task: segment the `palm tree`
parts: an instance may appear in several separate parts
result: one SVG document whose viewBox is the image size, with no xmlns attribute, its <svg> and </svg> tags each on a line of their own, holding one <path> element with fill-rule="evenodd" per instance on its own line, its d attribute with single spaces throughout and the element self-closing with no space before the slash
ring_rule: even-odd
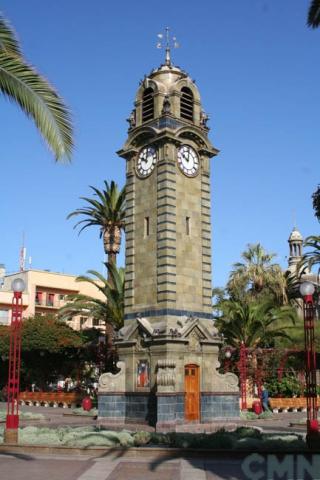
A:
<svg viewBox="0 0 320 480">
<path fill-rule="evenodd" d="M 316 217 L 320 222 L 320 186 L 319 184 L 316 190 L 312 195 L 312 201 L 314 212 Z"/>
<path fill-rule="evenodd" d="M 221 313 L 216 320 L 215 324 L 226 340 L 229 345 L 239 349 L 242 342 L 248 348 L 266 347 L 273 344 L 275 338 L 290 338 L 286 331 L 287 326 L 284 326 L 284 320 L 294 323 L 297 317 L 295 309 L 291 306 L 275 307 L 273 301 L 269 300 L 264 302 L 256 301 L 251 302 L 231 300 L 224 300 L 220 303 L 219 308 Z"/>
<path fill-rule="evenodd" d="M 106 264 L 110 276 L 112 280 L 111 282 L 105 279 L 105 277 L 98 272 L 93 270 L 86 272 L 92 276 L 85 275 L 77 277 L 76 281 L 92 283 L 104 297 L 102 300 L 87 295 L 79 294 L 72 294 L 67 297 L 68 303 L 59 310 L 59 319 L 70 321 L 74 316 L 83 315 L 91 318 L 95 320 L 103 321 L 106 325 L 110 325 L 117 330 L 123 326 L 124 310 L 124 270 L 122 267 L 118 268 L 113 263 Z"/>
<path fill-rule="evenodd" d="M 74 294 L 67 297 L 68 303 L 59 310 L 59 317 L 61 320 L 70 321 L 76 316 L 86 316 L 104 323 L 105 327 L 106 343 L 106 363 L 107 369 L 112 370 L 115 365 L 115 361 L 113 347 L 114 330 L 118 330 L 123 326 L 124 312 L 124 271 L 123 267 L 117 268 L 114 263 L 108 263 L 106 266 L 108 270 L 108 276 L 111 280 L 106 280 L 100 273 L 93 270 L 87 272 L 91 276 L 81 276 L 77 277 L 77 281 L 89 282 L 93 285 L 104 295 L 104 299 L 102 300 L 86 295 L 80 294 Z"/>
<path fill-rule="evenodd" d="M 302 258 L 300 264 L 300 269 L 302 269 L 302 274 L 306 270 L 311 271 L 312 267 L 315 265 L 320 265 L 320 236 L 310 236 L 305 239 L 304 244 L 305 247 L 309 247 L 314 249 L 310 251 L 305 253 Z"/>
<path fill-rule="evenodd" d="M 9 24 L 0 13 L 0 92 L 6 97 L 17 104 L 25 112 L 27 116 L 32 117 L 39 131 L 54 154 L 57 162 L 63 158 L 71 159 L 73 145 L 73 131 L 69 112 L 62 100 L 54 89 L 45 78 L 40 75 L 34 68 L 27 63 L 22 54 L 19 43 L 14 32 Z"/>
<path fill-rule="evenodd" d="M 235 299 L 240 299 L 247 296 L 255 298 L 263 296 L 268 293 L 273 295 L 281 303 L 285 302 L 285 281 L 281 267 L 277 264 L 271 263 L 276 254 L 266 252 L 259 242 L 256 244 L 248 244 L 248 249 L 240 254 L 244 261 L 243 263 L 239 262 L 233 265 L 233 270 L 230 275 L 227 285 L 227 290 L 231 297 Z"/>
<path fill-rule="evenodd" d="M 86 228 L 90 226 L 97 225 L 100 229 L 100 238 L 103 238 L 105 252 L 108 256 L 108 263 L 116 263 L 116 255 L 120 252 L 121 238 L 121 232 L 124 228 L 125 210 L 125 188 L 119 191 L 117 184 L 112 180 L 109 186 L 108 181 L 104 181 L 105 189 L 101 191 L 93 186 L 90 186 L 97 198 L 79 197 L 90 205 L 89 206 L 75 210 L 68 215 L 67 219 L 79 215 L 86 217 L 76 223 L 74 228 L 80 227 L 79 234 Z"/>
<path fill-rule="evenodd" d="M 308 14 L 307 25 L 312 28 L 316 28 L 319 27 L 320 23 L 320 0 L 312 0 L 309 9 Z"/>
</svg>

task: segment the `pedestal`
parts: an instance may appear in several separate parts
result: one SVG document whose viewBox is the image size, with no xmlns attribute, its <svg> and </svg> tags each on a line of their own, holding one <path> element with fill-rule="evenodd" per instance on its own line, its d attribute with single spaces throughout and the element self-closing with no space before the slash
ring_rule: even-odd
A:
<svg viewBox="0 0 320 480">
<path fill-rule="evenodd" d="M 17 444 L 18 442 L 18 429 L 14 429 L 6 428 L 4 430 L 4 443 L 7 444 Z"/>
</svg>

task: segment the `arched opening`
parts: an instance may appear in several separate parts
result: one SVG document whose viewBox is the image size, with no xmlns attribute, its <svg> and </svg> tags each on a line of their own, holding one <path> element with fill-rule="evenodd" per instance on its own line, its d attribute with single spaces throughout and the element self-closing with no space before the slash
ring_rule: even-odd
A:
<svg viewBox="0 0 320 480">
<path fill-rule="evenodd" d="M 142 102 L 142 122 L 144 122 L 154 118 L 154 92 L 152 88 L 148 88 L 144 90 Z"/>
<path fill-rule="evenodd" d="M 191 90 L 187 87 L 183 87 L 181 90 L 180 109 L 180 117 L 190 121 L 193 121 L 193 102 L 194 104 L 193 94 Z"/>
</svg>

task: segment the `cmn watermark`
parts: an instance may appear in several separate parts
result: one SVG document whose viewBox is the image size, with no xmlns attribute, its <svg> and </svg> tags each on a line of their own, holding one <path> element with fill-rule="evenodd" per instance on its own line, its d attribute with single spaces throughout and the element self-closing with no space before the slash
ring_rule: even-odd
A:
<svg viewBox="0 0 320 480">
<path fill-rule="evenodd" d="M 289 454 L 280 456 L 271 454 L 264 454 L 253 453 L 245 458 L 241 465 L 242 472 L 244 473 L 246 479 L 251 480 L 271 480 L 275 479 L 280 480 L 320 480 L 320 454 L 309 454 L 305 455 L 301 454 Z"/>
</svg>

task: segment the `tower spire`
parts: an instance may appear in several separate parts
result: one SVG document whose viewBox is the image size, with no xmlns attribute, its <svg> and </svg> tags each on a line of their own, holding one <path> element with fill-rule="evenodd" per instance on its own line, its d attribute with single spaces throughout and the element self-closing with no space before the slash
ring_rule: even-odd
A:
<svg viewBox="0 0 320 480">
<path fill-rule="evenodd" d="M 175 36 L 173 36 L 171 42 L 170 39 L 169 27 L 165 27 L 165 34 L 161 33 L 157 35 L 159 39 L 158 43 L 157 44 L 157 48 L 162 49 L 160 48 L 165 48 L 165 64 L 166 66 L 170 66 L 172 65 L 171 60 L 171 48 L 179 48 L 179 45 L 177 41 Z"/>
<path fill-rule="evenodd" d="M 169 66 L 171 65 L 170 47 L 169 38 L 169 27 L 166 27 L 166 49 L 165 64 Z"/>
</svg>

